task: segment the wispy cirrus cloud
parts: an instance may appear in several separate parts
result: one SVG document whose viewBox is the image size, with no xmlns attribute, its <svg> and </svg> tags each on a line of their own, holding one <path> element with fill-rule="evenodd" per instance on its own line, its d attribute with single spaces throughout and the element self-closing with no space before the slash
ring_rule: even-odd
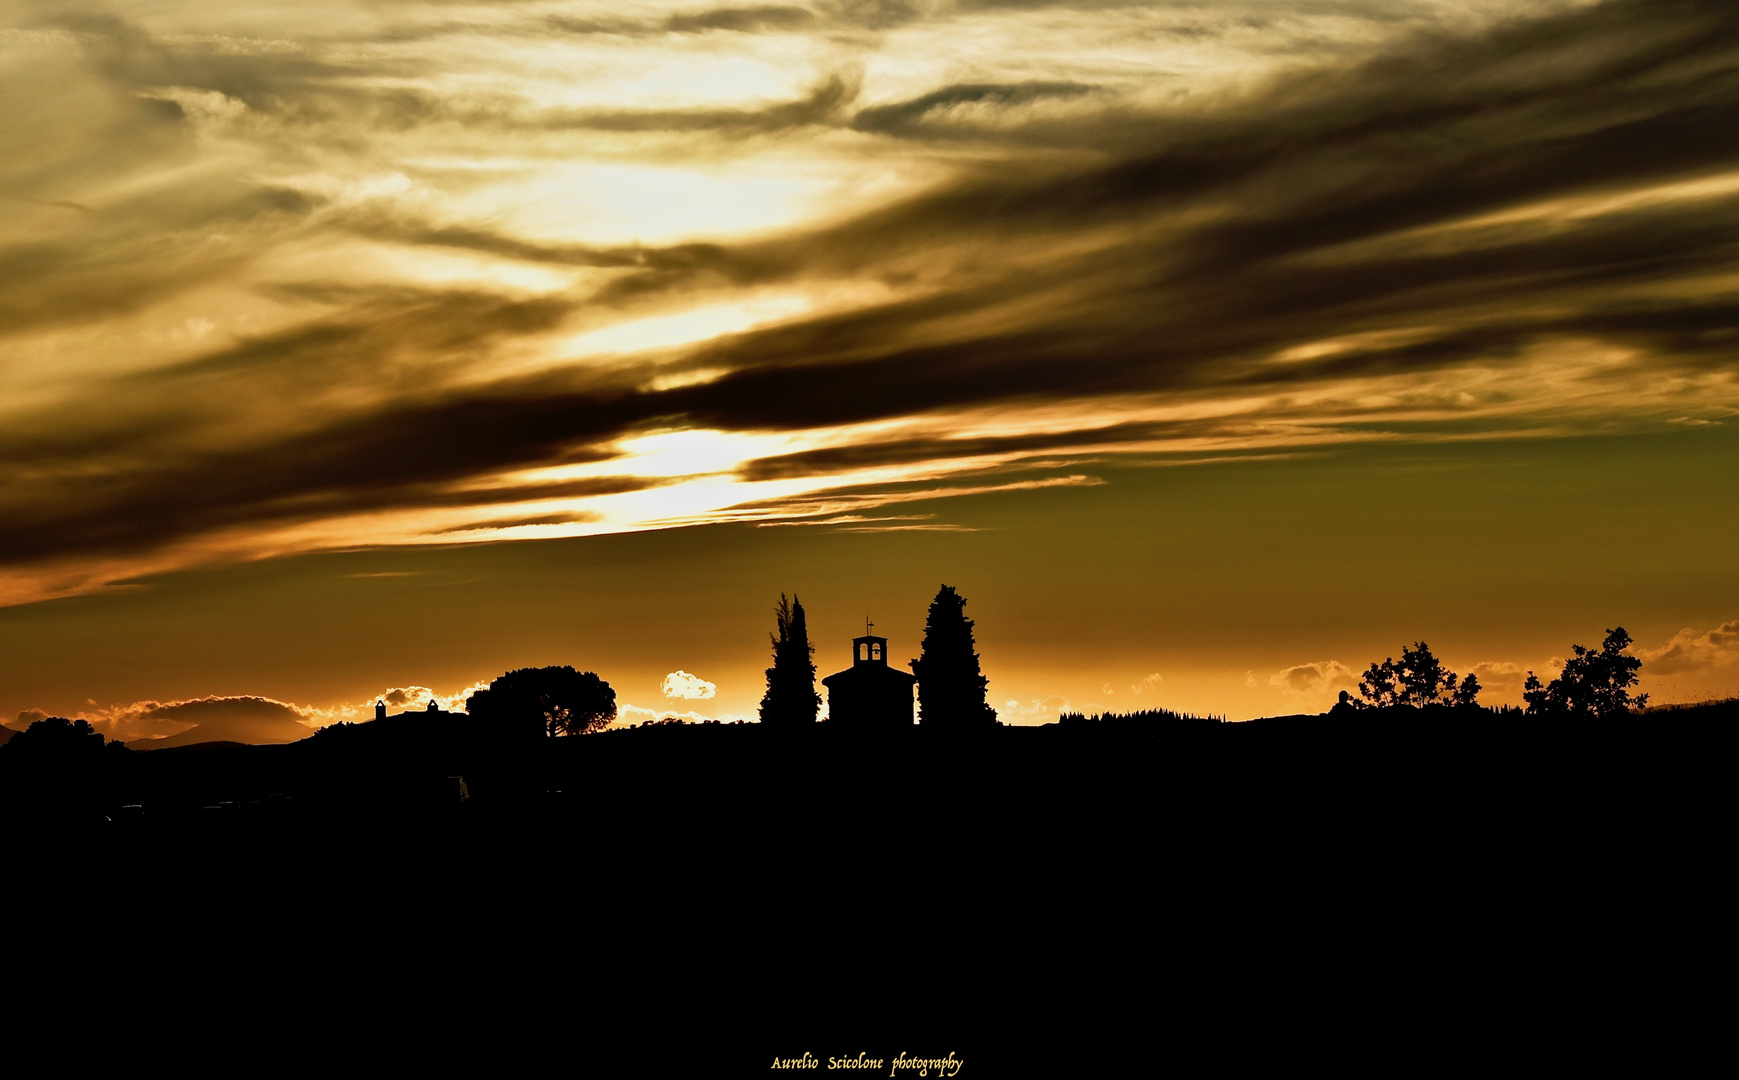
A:
<svg viewBox="0 0 1739 1080">
<path fill-rule="evenodd" d="M 819 520 L 899 504 L 917 488 L 953 496 L 1081 476 L 1079 460 L 1189 461 L 1373 440 L 1539 437 L 1717 419 L 1739 406 L 1739 297 L 1731 283 L 1739 218 L 1739 16 L 1720 3 L 1254 5 L 838 4 L 651 8 L 627 21 L 598 5 L 397 5 L 388 16 L 340 2 L 309 13 L 37 7 L 0 35 L 8 125 L 1 135 L 0 359 L 0 597 L 11 603 L 86 590 L 151 569 L 322 547 L 512 539 L 732 520 Z"/>
</svg>

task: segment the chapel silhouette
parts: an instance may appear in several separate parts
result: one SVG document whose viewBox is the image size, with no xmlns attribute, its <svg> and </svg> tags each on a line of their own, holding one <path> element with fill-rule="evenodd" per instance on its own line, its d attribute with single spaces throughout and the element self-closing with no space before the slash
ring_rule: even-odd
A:
<svg viewBox="0 0 1739 1080">
<path fill-rule="evenodd" d="M 829 723 L 857 729 L 876 730 L 909 727 L 914 723 L 913 690 L 917 680 L 914 674 L 887 666 L 887 638 L 867 634 L 853 639 L 853 663 L 851 667 L 828 676 L 821 680 L 828 691 Z"/>
</svg>

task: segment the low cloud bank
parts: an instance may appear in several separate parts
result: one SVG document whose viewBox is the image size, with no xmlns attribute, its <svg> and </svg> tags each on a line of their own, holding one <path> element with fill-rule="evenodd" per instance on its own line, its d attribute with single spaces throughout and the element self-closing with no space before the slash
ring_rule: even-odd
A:
<svg viewBox="0 0 1739 1080">
<path fill-rule="evenodd" d="M 1739 620 L 1730 620 L 1711 630 L 1700 632 L 1691 628 L 1682 629 L 1664 645 L 1651 650 L 1638 650 L 1644 662 L 1643 673 L 1649 675 L 1665 675 L 1711 671 L 1722 668 L 1729 668 L 1739 661 Z"/>
<path fill-rule="evenodd" d="M 265 696 L 212 696 L 169 702 L 143 700 L 107 708 L 79 709 L 73 718 L 89 721 L 94 729 L 109 739 L 152 748 L 163 748 L 213 741 L 229 741 L 253 744 L 287 743 L 309 736 L 318 725 L 310 710 Z M 49 714 L 37 708 L 21 711 L 16 727 L 23 727 Z"/>
<path fill-rule="evenodd" d="M 625 728 L 647 723 L 674 719 L 684 723 L 696 724 L 712 722 L 723 723 L 758 722 L 758 717 L 729 713 L 710 715 L 691 710 L 681 711 L 648 708 L 628 703 L 619 703 L 617 717 L 611 728 Z"/>
<path fill-rule="evenodd" d="M 1477 677 L 1482 688 L 1481 703 L 1488 704 L 1503 702 L 1513 704 L 1521 704 L 1526 672 L 1520 665 L 1508 662 L 1483 662 L 1473 666 L 1469 673 Z M 1561 661 L 1553 661 L 1547 669 L 1555 671 L 1561 666 Z"/>
<path fill-rule="evenodd" d="M 1341 661 L 1331 659 L 1296 665 L 1277 672 L 1268 679 L 1268 684 L 1279 688 L 1289 704 L 1301 707 L 1328 707 L 1343 689 L 1356 695 L 1359 675 Z"/>
<path fill-rule="evenodd" d="M 323 707 L 297 704 L 259 695 L 213 695 L 165 702 L 149 699 L 105 707 L 95 705 L 72 712 L 70 718 L 86 720 L 107 739 L 127 743 L 143 749 L 159 749 L 205 742 L 222 741 L 259 745 L 295 742 L 332 723 L 372 721 L 376 702 L 385 702 L 390 713 L 422 711 L 431 699 L 444 711 L 463 711 L 465 700 L 488 682 L 478 682 L 450 696 L 420 685 L 390 687 L 361 701 Z M 10 727 L 18 731 L 53 714 L 38 707 L 21 710 Z"/>
<path fill-rule="evenodd" d="M 997 719 L 1002 723 L 1014 725 L 1038 725 L 1056 722 L 1062 713 L 1079 711 L 1070 698 L 1063 695 L 1053 695 L 1040 699 L 1023 700 L 1012 698 L 1005 699 L 997 709 Z M 1089 705 L 1083 707 L 1084 711 L 1093 712 L 1103 711 L 1102 707 Z"/>
</svg>

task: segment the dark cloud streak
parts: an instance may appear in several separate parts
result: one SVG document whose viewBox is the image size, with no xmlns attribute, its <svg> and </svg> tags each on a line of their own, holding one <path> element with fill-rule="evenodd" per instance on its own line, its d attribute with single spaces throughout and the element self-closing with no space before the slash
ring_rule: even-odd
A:
<svg viewBox="0 0 1739 1080">
<path fill-rule="evenodd" d="M 835 118 L 857 97 L 860 82 L 854 75 L 834 74 L 821 81 L 805 97 L 792 101 L 775 103 L 753 109 L 654 109 L 610 110 L 582 109 L 538 112 L 532 122 L 548 130 L 583 130 L 617 132 L 712 132 L 722 134 L 763 134 L 823 123 Z"/>
<path fill-rule="evenodd" d="M 856 114 L 851 126 L 860 131 L 893 134 L 922 133 L 928 117 L 957 106 L 985 104 L 1006 107 L 1048 99 L 1068 99 L 1090 93 L 1093 88 L 1079 83 L 1029 81 L 1015 84 L 954 84 L 903 102 L 863 109 Z"/>
</svg>

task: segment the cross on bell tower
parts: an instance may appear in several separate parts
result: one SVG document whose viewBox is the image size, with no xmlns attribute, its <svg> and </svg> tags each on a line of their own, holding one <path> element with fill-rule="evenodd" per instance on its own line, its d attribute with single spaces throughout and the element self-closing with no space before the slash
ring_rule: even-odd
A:
<svg viewBox="0 0 1739 1080">
<path fill-rule="evenodd" d="M 887 663 L 887 639 L 869 633 L 874 623 L 866 618 L 866 634 L 853 640 L 854 666 L 872 664 L 885 667 Z"/>
</svg>

